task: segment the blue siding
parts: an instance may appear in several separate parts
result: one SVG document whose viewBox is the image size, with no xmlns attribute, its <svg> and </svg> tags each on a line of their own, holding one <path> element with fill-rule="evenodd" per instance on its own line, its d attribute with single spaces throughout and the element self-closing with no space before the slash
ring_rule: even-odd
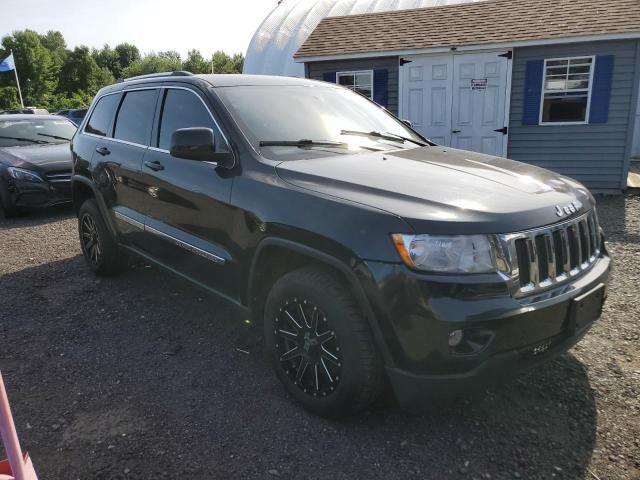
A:
<svg viewBox="0 0 640 480">
<path fill-rule="evenodd" d="M 514 50 L 508 154 L 510 158 L 554 170 L 577 179 L 595 191 L 620 192 L 626 178 L 626 160 L 629 155 L 631 104 L 638 86 L 636 82 L 636 52 L 639 47 L 637 40 L 625 40 L 553 46 L 518 48 Z M 581 55 L 614 56 L 607 116 L 604 123 L 592 123 L 585 125 L 550 126 L 527 125 L 523 122 L 526 91 L 526 70 L 528 61 Z M 602 115 L 602 104 L 591 104 L 597 108 Z"/>
</svg>

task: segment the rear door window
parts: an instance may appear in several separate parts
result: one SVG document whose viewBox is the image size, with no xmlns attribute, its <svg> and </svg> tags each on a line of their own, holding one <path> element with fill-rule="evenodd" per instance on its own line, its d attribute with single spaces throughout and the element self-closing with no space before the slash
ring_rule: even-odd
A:
<svg viewBox="0 0 640 480">
<path fill-rule="evenodd" d="M 126 92 L 118 112 L 115 125 L 114 138 L 125 141 L 141 145 L 148 146 L 150 141 L 152 128 L 158 93 L 158 89 L 149 89 Z"/>
<path fill-rule="evenodd" d="M 114 94 L 110 95 L 106 95 L 99 99 L 85 128 L 85 132 L 100 136 L 108 136 L 113 122 L 115 111 L 119 102 L 120 96 L 119 94 Z"/>
</svg>

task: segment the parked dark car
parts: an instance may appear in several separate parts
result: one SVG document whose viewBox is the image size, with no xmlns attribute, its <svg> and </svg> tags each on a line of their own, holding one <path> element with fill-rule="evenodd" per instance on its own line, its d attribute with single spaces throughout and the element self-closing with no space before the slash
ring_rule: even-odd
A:
<svg viewBox="0 0 640 480">
<path fill-rule="evenodd" d="M 76 130 L 76 126 L 66 119 L 48 115 L 25 114 L 0 117 L 0 204 L 6 217 L 14 216 L 26 209 L 51 206 L 71 202 L 71 155 L 69 143 Z"/>
<path fill-rule="evenodd" d="M 29 114 L 46 115 L 50 113 L 47 109 L 34 107 L 26 107 L 26 108 L 7 110 L 0 112 L 0 114 Z"/>
<path fill-rule="evenodd" d="M 103 275 L 126 269 L 126 253 L 135 254 L 227 299 L 264 327 L 266 349 L 277 374 L 289 393 L 310 411 L 327 416 L 343 415 L 371 404 L 388 380 L 402 405 L 509 374 L 564 352 L 579 340 L 599 316 L 605 299 L 610 265 L 592 194 L 576 181 L 536 167 L 505 159 L 434 145 L 370 100 L 337 85 L 300 79 L 262 76 L 197 75 L 178 72 L 136 78 L 100 90 L 73 142 L 73 200 L 78 216 L 82 251 L 91 270 Z"/>
<path fill-rule="evenodd" d="M 87 113 L 87 109 L 72 109 L 68 110 L 64 110 L 55 114 L 59 116 L 62 116 L 68 119 L 77 126 L 81 123 Z"/>
</svg>

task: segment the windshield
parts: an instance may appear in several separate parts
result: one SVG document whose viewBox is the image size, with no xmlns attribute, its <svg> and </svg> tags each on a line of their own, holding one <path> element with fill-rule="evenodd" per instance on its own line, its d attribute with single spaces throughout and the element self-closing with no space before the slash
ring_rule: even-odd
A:
<svg viewBox="0 0 640 480">
<path fill-rule="evenodd" d="M 0 147 L 6 147 L 21 146 L 43 144 L 56 144 L 69 142 L 74 134 L 77 128 L 74 124 L 65 119 L 60 118 L 44 119 L 9 119 L 0 119 Z"/>
<path fill-rule="evenodd" d="M 219 87 L 214 89 L 251 143 L 264 157 L 276 160 L 293 160 L 340 154 L 413 148 L 425 145 L 424 140 L 386 111 L 365 98 L 347 89 L 330 86 L 289 86 L 253 86 Z"/>
</svg>

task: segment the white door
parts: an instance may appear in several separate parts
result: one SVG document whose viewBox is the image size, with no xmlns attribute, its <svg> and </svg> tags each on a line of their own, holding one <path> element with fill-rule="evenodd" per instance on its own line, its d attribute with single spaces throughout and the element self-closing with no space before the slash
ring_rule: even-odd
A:
<svg viewBox="0 0 640 480">
<path fill-rule="evenodd" d="M 403 57 L 402 76 L 402 98 L 400 115 L 404 119 L 409 119 L 418 131 L 438 144 L 500 156 L 506 155 L 505 105 L 507 92 L 508 58 L 499 52 L 476 54 L 459 54 L 443 56 L 425 56 Z"/>
<path fill-rule="evenodd" d="M 507 75 L 507 57 L 501 57 L 494 53 L 483 54 L 453 55 L 454 67 L 452 117 L 452 139 L 450 145 L 455 148 L 480 152 L 488 154 L 502 156 L 506 137 L 505 124 L 505 110 Z"/>
</svg>

